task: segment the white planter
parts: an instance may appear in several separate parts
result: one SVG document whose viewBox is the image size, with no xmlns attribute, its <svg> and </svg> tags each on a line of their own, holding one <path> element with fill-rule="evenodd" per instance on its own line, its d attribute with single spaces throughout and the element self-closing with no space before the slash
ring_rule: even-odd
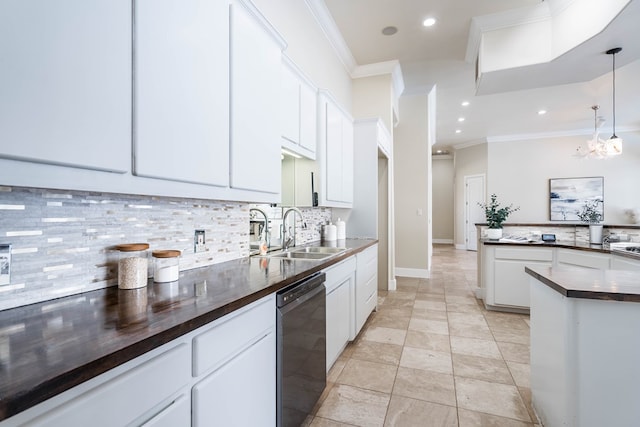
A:
<svg viewBox="0 0 640 427">
<path fill-rule="evenodd" d="M 603 238 L 602 239 L 603 229 L 603 225 L 601 224 L 590 224 L 589 227 L 589 234 L 590 244 L 602 244 Z"/>
<path fill-rule="evenodd" d="M 486 236 L 488 239 L 497 240 L 501 238 L 502 238 L 502 234 L 503 230 L 501 228 L 497 229 L 488 228 L 486 231 Z"/>
</svg>

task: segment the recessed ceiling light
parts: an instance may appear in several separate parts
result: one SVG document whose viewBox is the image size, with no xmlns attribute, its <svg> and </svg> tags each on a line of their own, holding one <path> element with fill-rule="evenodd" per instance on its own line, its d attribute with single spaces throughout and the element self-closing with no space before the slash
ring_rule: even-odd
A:
<svg viewBox="0 0 640 427">
<path fill-rule="evenodd" d="M 461 104 L 461 105 L 466 107 L 467 106 L 470 104 L 469 101 L 463 101 Z"/>
<path fill-rule="evenodd" d="M 547 113 L 547 111 L 545 110 L 539 110 L 538 113 L 538 115 L 543 115 Z"/>
<path fill-rule="evenodd" d="M 393 26 L 388 26 L 382 29 L 382 34 L 388 36 L 390 36 L 396 34 L 398 31 L 397 27 Z"/>
<path fill-rule="evenodd" d="M 456 129 L 455 132 L 457 134 L 461 133 L 461 130 L 460 129 Z"/>
<path fill-rule="evenodd" d="M 465 120 L 465 118 L 463 117 L 459 117 L 458 120 L 458 122 L 464 122 Z"/>
<path fill-rule="evenodd" d="M 432 26 L 436 23 L 436 19 L 431 17 L 430 18 L 426 18 L 423 22 L 423 26 L 427 27 L 431 27 Z"/>
</svg>

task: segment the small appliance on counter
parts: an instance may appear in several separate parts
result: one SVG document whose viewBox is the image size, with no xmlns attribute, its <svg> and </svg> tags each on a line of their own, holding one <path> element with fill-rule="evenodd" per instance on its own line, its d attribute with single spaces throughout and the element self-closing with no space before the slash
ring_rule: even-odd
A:
<svg viewBox="0 0 640 427">
<path fill-rule="evenodd" d="M 609 245 L 610 250 L 625 253 L 632 254 L 640 257 L 640 243 L 636 242 L 611 242 Z"/>
</svg>

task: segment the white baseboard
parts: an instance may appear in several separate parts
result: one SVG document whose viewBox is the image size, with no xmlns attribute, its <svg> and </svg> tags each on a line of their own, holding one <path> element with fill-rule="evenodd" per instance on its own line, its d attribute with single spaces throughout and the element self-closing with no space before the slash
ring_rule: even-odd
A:
<svg viewBox="0 0 640 427">
<path fill-rule="evenodd" d="M 397 290 L 397 282 L 395 278 L 393 280 L 389 280 L 388 283 L 388 289 L 389 291 L 393 291 Z"/>
<path fill-rule="evenodd" d="M 437 244 L 452 244 L 454 243 L 453 239 L 432 239 L 432 243 Z"/>
<path fill-rule="evenodd" d="M 430 270 L 426 269 L 402 268 L 396 267 L 395 272 L 396 277 L 401 276 L 399 277 L 422 278 L 430 278 Z"/>
<path fill-rule="evenodd" d="M 465 250 L 467 249 L 466 244 L 457 244 L 456 243 L 455 248 L 461 250 Z"/>
</svg>

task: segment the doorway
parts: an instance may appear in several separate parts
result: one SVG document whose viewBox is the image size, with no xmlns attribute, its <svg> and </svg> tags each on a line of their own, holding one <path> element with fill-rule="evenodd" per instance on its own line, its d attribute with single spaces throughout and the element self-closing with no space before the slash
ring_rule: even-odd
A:
<svg viewBox="0 0 640 427">
<path fill-rule="evenodd" d="M 465 219 L 465 227 L 464 232 L 466 250 L 477 251 L 477 244 L 478 238 L 476 225 L 474 224 L 485 222 L 486 219 L 482 207 L 478 204 L 485 203 L 485 174 L 477 175 L 464 176 L 464 187 L 465 211 L 464 215 Z"/>
</svg>

